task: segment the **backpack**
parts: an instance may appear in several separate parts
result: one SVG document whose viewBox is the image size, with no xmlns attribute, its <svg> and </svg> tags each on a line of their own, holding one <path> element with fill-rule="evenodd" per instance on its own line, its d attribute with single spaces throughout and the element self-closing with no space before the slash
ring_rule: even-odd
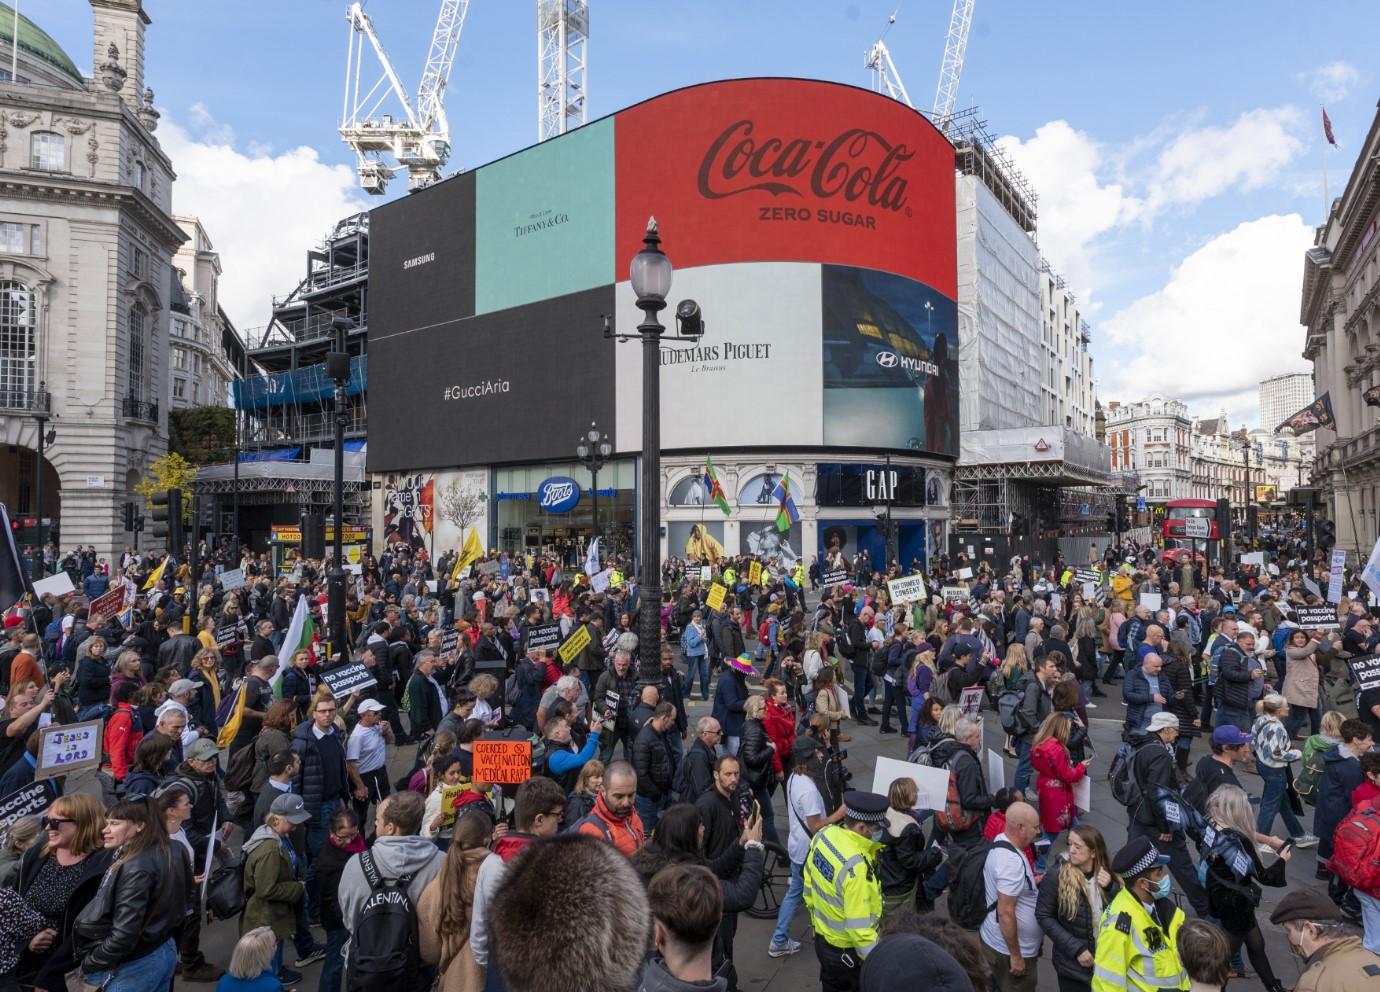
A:
<svg viewBox="0 0 1380 992">
<path fill-rule="evenodd" d="M 956 777 L 954 771 L 949 771 L 946 796 L 944 807 L 935 813 L 935 822 L 938 828 L 951 833 L 960 833 L 969 830 L 981 819 L 982 814 L 975 811 L 965 811 L 960 800 Z"/>
<path fill-rule="evenodd" d="M 851 656 L 854 650 L 854 645 L 850 633 L 851 622 L 846 618 L 838 625 L 835 635 L 837 646 L 840 653 L 846 656 Z"/>
<path fill-rule="evenodd" d="M 671 787 L 671 796 L 676 803 L 694 802 L 697 797 L 688 795 L 691 786 L 688 769 L 688 762 L 683 756 L 677 764 Z"/>
<path fill-rule="evenodd" d="M 945 706 L 958 704 L 959 694 L 955 683 L 963 677 L 963 670 L 957 666 L 940 675 L 934 682 L 932 688 L 932 694 Z"/>
<path fill-rule="evenodd" d="M 1347 678 L 1330 675 L 1324 675 L 1322 683 L 1323 710 L 1334 709 L 1340 711 L 1346 719 L 1358 719 L 1357 691 Z"/>
<path fill-rule="evenodd" d="M 916 748 L 907 758 L 908 762 L 927 767 L 945 767 L 944 762 L 936 762 L 933 752 L 940 742 L 936 742 Z"/>
<path fill-rule="evenodd" d="M 1006 840 L 985 840 L 967 849 L 958 848 L 952 855 L 948 867 L 951 881 L 948 894 L 948 904 L 949 916 L 963 928 L 972 931 L 978 929 L 996 904 L 987 902 L 986 897 L 984 873 L 988 854 L 994 849 L 1000 847 L 1024 857 Z"/>
<path fill-rule="evenodd" d="M 222 783 L 226 790 L 232 792 L 248 792 L 252 783 L 256 760 L 253 746 L 245 746 L 236 751 L 229 761 Z"/>
<path fill-rule="evenodd" d="M 764 621 L 759 625 L 758 636 L 759 643 L 764 646 L 770 646 L 770 621 Z"/>
<path fill-rule="evenodd" d="M 1001 726 L 1006 733 L 1014 737 L 1021 737 L 1030 732 L 1028 716 L 1022 709 L 1026 696 L 1026 691 L 1023 684 L 1021 686 L 1003 689 L 997 697 L 997 709 Z"/>
<path fill-rule="evenodd" d="M 213 871 L 207 885 L 206 906 L 217 920 L 229 920 L 241 913 L 245 905 L 244 876 L 244 857 L 241 855 L 218 867 Z"/>
<path fill-rule="evenodd" d="M 1327 865 L 1341 881 L 1358 891 L 1375 898 L 1380 898 L 1380 808 L 1372 801 L 1367 805 L 1354 809 L 1335 829 L 1333 836 L 1333 854 Z"/>
<path fill-rule="evenodd" d="M 1295 781 L 1295 788 L 1300 798 L 1310 805 L 1316 805 L 1318 797 L 1318 783 L 1323 770 L 1323 759 L 1329 748 L 1314 748 L 1305 743 L 1303 758 L 1303 767 Z"/>
<path fill-rule="evenodd" d="M 418 917 L 408 891 L 413 876 L 407 875 L 391 878 L 381 876 L 368 850 L 359 854 L 360 865 L 371 891 L 359 914 L 350 945 L 346 992 L 367 992 L 380 988 L 412 989 L 416 984 L 420 968 Z"/>
<path fill-rule="evenodd" d="M 1143 797 L 1142 790 L 1134 772 L 1134 761 L 1141 748 L 1133 748 L 1129 742 L 1124 742 L 1118 746 L 1109 768 L 1108 779 L 1113 798 L 1124 807 L 1129 809 L 1139 804 Z"/>
</svg>

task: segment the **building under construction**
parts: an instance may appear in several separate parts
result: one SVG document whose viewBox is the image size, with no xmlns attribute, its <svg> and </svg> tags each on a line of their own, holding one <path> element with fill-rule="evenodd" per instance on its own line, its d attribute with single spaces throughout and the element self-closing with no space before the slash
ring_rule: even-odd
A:
<svg viewBox="0 0 1380 992">
<path fill-rule="evenodd" d="M 1073 298 L 1040 255 L 1037 240 L 1037 196 L 1029 183 L 995 142 L 975 110 L 953 115 L 947 133 L 955 145 L 958 257 L 958 327 L 962 450 L 951 497 L 949 551 L 990 559 L 1000 568 L 1012 554 L 1029 554 L 1036 560 L 1051 560 L 1057 549 L 1070 561 L 1086 561 L 1090 544 L 1105 547 L 1113 504 L 1108 451 L 1093 430 L 1091 360 L 1085 354 L 1091 332 L 1081 318 L 1068 316 L 1060 301 Z"/>
<path fill-rule="evenodd" d="M 294 527 L 306 522 L 314 529 L 330 514 L 333 501 L 333 465 L 336 427 L 335 382 L 327 375 L 326 357 L 342 339 L 351 364 L 344 409 L 345 513 L 347 525 L 365 525 L 368 517 L 368 495 L 363 470 L 367 425 L 368 358 L 367 353 L 369 237 L 368 214 L 357 214 L 341 220 L 319 246 L 308 251 L 305 274 L 287 296 L 273 298 L 269 324 L 245 331 L 249 368 L 235 387 L 239 459 L 235 464 L 207 467 L 197 475 L 197 492 L 213 500 L 218 531 L 224 540 L 238 540 L 261 552 L 273 541 L 274 527 Z"/>
</svg>

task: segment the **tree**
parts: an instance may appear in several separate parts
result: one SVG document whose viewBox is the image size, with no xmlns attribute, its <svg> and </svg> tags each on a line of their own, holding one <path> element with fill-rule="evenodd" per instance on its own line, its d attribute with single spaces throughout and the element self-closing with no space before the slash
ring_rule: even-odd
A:
<svg viewBox="0 0 1380 992">
<path fill-rule="evenodd" d="M 180 489 L 183 495 L 182 506 L 184 519 L 191 519 L 193 492 L 192 483 L 198 471 L 198 466 L 188 461 L 175 451 L 152 462 L 143 480 L 134 487 L 134 491 L 145 499 L 146 509 L 152 510 L 152 495 L 174 488 Z"/>
<path fill-rule="evenodd" d="M 462 542 L 466 529 L 484 513 L 487 496 L 481 489 L 462 489 L 459 483 L 455 483 L 441 495 L 438 508 L 439 516 L 455 525 L 460 532 Z"/>
<path fill-rule="evenodd" d="M 203 406 L 169 411 L 170 450 L 197 464 L 213 464 L 229 462 L 235 457 L 236 415 L 234 410 L 221 406 Z"/>
</svg>

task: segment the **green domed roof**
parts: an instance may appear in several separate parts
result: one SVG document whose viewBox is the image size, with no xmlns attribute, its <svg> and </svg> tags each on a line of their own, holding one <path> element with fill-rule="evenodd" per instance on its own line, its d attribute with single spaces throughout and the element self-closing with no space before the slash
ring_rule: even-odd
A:
<svg viewBox="0 0 1380 992">
<path fill-rule="evenodd" d="M 79 83 L 84 83 L 84 77 L 70 57 L 49 35 L 21 13 L 19 17 L 19 49 L 29 55 L 46 63 Z M 0 52 L 13 46 L 13 32 L 15 17 L 14 8 L 0 1 Z"/>
</svg>

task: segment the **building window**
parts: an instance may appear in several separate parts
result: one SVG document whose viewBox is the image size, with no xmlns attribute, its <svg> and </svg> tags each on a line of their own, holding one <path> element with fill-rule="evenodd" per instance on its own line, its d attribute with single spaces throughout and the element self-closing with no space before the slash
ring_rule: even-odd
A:
<svg viewBox="0 0 1380 992">
<path fill-rule="evenodd" d="M 43 254 L 43 234 L 41 225 L 12 222 L 0 222 L 0 252 L 12 254 L 39 255 Z"/>
<path fill-rule="evenodd" d="M 171 354 L 172 368 L 176 370 L 186 370 L 186 353 L 184 349 L 180 348 L 173 348 Z"/>
<path fill-rule="evenodd" d="M 141 191 L 145 191 L 145 166 L 142 161 L 136 159 L 133 164 L 132 169 L 132 185 Z"/>
<path fill-rule="evenodd" d="M 194 403 L 200 403 L 200 383 L 195 381 L 192 384 L 192 399 Z"/>
<path fill-rule="evenodd" d="M 185 398 L 185 389 L 186 381 L 180 378 L 174 378 L 173 383 L 173 392 L 174 398 L 181 399 Z"/>
<path fill-rule="evenodd" d="M 59 172 L 66 171 L 66 152 L 64 136 L 51 132 L 36 132 L 31 137 L 31 168 L 38 170 Z"/>
<path fill-rule="evenodd" d="M 148 311 L 142 303 L 135 303 L 131 308 L 129 314 L 129 397 L 138 401 L 143 401 L 145 397 L 145 365 L 147 338 Z"/>
<path fill-rule="evenodd" d="M 18 282 L 2 282 L 0 286 L 0 406 L 27 407 L 35 384 L 36 345 L 35 340 L 35 305 L 34 294 L 29 288 Z"/>
<path fill-rule="evenodd" d="M 136 247 L 132 249 L 131 262 L 131 270 L 133 275 L 137 278 L 143 280 L 147 280 L 148 276 L 148 256 L 144 251 Z"/>
</svg>

